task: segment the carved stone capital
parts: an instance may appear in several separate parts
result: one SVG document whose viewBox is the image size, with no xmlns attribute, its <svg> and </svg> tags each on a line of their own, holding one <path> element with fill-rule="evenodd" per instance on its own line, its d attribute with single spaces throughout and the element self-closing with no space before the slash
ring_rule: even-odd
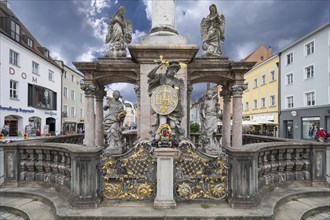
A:
<svg viewBox="0 0 330 220">
<path fill-rule="evenodd" d="M 101 88 L 98 88 L 96 89 L 94 95 L 95 93 L 95 98 L 98 99 L 104 100 L 103 99 L 107 94 L 105 90 L 100 87 Z"/>
<path fill-rule="evenodd" d="M 244 91 L 245 90 L 247 89 L 247 85 L 243 84 L 236 84 L 232 86 L 232 92 L 234 97 L 237 96 L 242 96 L 242 95 Z"/>
<path fill-rule="evenodd" d="M 96 86 L 92 84 L 81 83 L 83 84 L 81 84 L 81 88 L 85 93 L 85 95 L 94 95 L 96 90 Z"/>
</svg>

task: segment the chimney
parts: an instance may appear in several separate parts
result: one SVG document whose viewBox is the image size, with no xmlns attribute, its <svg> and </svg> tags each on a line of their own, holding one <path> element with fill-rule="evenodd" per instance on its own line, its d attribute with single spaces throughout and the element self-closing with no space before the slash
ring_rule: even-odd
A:
<svg viewBox="0 0 330 220">
<path fill-rule="evenodd" d="M 268 57 L 271 57 L 272 55 L 272 47 L 270 45 L 268 48 Z"/>
</svg>

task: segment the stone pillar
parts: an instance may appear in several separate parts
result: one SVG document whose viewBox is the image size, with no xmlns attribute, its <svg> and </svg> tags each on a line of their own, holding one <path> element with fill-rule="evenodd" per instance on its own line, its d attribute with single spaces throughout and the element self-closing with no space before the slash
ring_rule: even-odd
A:
<svg viewBox="0 0 330 220">
<path fill-rule="evenodd" d="M 87 146 L 95 146 L 95 129 L 94 110 L 94 100 L 95 86 L 91 83 L 85 83 L 81 85 L 81 89 L 85 91 L 85 114 L 84 118 L 85 124 L 85 137 L 84 144 Z"/>
<path fill-rule="evenodd" d="M 152 0 L 152 25 L 151 34 L 155 33 L 161 35 L 176 35 L 178 34 L 175 28 L 175 0 Z"/>
<path fill-rule="evenodd" d="M 19 176 L 19 152 L 17 148 L 18 147 L 3 147 L 4 153 L 4 159 L 3 163 L 4 167 L 4 179 L 3 186 L 16 187 L 18 186 Z"/>
<path fill-rule="evenodd" d="M 228 148 L 228 155 L 231 162 L 230 183 L 230 187 L 231 191 L 228 197 L 228 201 L 231 208 L 240 208 L 245 209 L 256 208 L 260 202 L 260 198 L 258 192 L 258 157 L 258 153 L 245 152 L 241 149 L 232 148 Z M 234 140 L 239 138 L 233 138 Z"/>
<path fill-rule="evenodd" d="M 95 94 L 96 111 L 95 124 L 95 145 L 98 146 L 104 146 L 104 131 L 103 122 L 104 118 L 103 113 L 103 99 L 106 94 L 103 87 L 99 87 Z"/>
<path fill-rule="evenodd" d="M 223 98 L 223 104 L 224 102 L 223 110 L 222 133 L 222 146 L 226 147 L 230 147 L 231 145 L 231 117 L 230 113 L 231 95 L 231 87 L 228 85 L 224 85 L 220 94 Z"/>
<path fill-rule="evenodd" d="M 100 201 L 98 193 L 100 176 L 99 175 L 99 171 L 97 168 L 97 164 L 99 160 L 99 155 L 101 154 L 103 147 L 92 148 L 88 148 L 84 151 L 78 152 L 71 154 L 71 190 L 69 198 L 70 203 L 73 207 L 82 208 L 97 208 Z"/>
<path fill-rule="evenodd" d="M 157 194 L 154 203 L 154 207 L 159 209 L 176 208 L 176 203 L 174 199 L 173 193 L 174 183 L 174 159 L 178 154 L 178 150 L 170 148 L 159 148 L 155 150 L 154 154 L 157 158 Z"/>
<path fill-rule="evenodd" d="M 242 84 L 236 84 L 232 86 L 233 100 L 233 117 L 232 122 L 233 120 L 232 131 L 232 137 L 233 135 L 232 141 L 233 139 L 232 147 L 238 147 L 242 146 L 242 114 L 243 110 L 242 101 L 242 96 L 243 92 L 246 88 L 246 85 Z"/>
</svg>

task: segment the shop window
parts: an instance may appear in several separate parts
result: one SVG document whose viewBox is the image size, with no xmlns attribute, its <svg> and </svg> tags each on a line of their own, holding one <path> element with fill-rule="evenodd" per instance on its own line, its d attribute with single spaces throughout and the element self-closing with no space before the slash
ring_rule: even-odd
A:
<svg viewBox="0 0 330 220">
<path fill-rule="evenodd" d="M 57 108 L 57 97 L 56 92 L 40 86 L 29 84 L 28 85 L 28 106 L 31 106 L 37 108 L 52 110 L 56 110 Z"/>
<path fill-rule="evenodd" d="M 302 138 L 305 139 L 313 139 L 313 138 L 318 130 L 319 130 L 320 126 L 320 117 L 304 117 L 306 118 L 302 118 Z"/>
</svg>

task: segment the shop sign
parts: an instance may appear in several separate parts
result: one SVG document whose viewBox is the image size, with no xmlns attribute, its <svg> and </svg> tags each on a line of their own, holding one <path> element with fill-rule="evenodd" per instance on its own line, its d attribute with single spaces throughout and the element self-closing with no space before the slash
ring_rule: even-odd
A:
<svg viewBox="0 0 330 220">
<path fill-rule="evenodd" d="M 33 113 L 36 112 L 32 109 L 28 109 L 18 108 L 10 106 L 8 107 L 0 105 L 0 110 L 12 111 L 16 112 L 29 113 Z"/>
<path fill-rule="evenodd" d="M 45 112 L 46 115 L 55 116 L 58 114 L 55 112 L 48 111 L 50 112 Z"/>
</svg>

